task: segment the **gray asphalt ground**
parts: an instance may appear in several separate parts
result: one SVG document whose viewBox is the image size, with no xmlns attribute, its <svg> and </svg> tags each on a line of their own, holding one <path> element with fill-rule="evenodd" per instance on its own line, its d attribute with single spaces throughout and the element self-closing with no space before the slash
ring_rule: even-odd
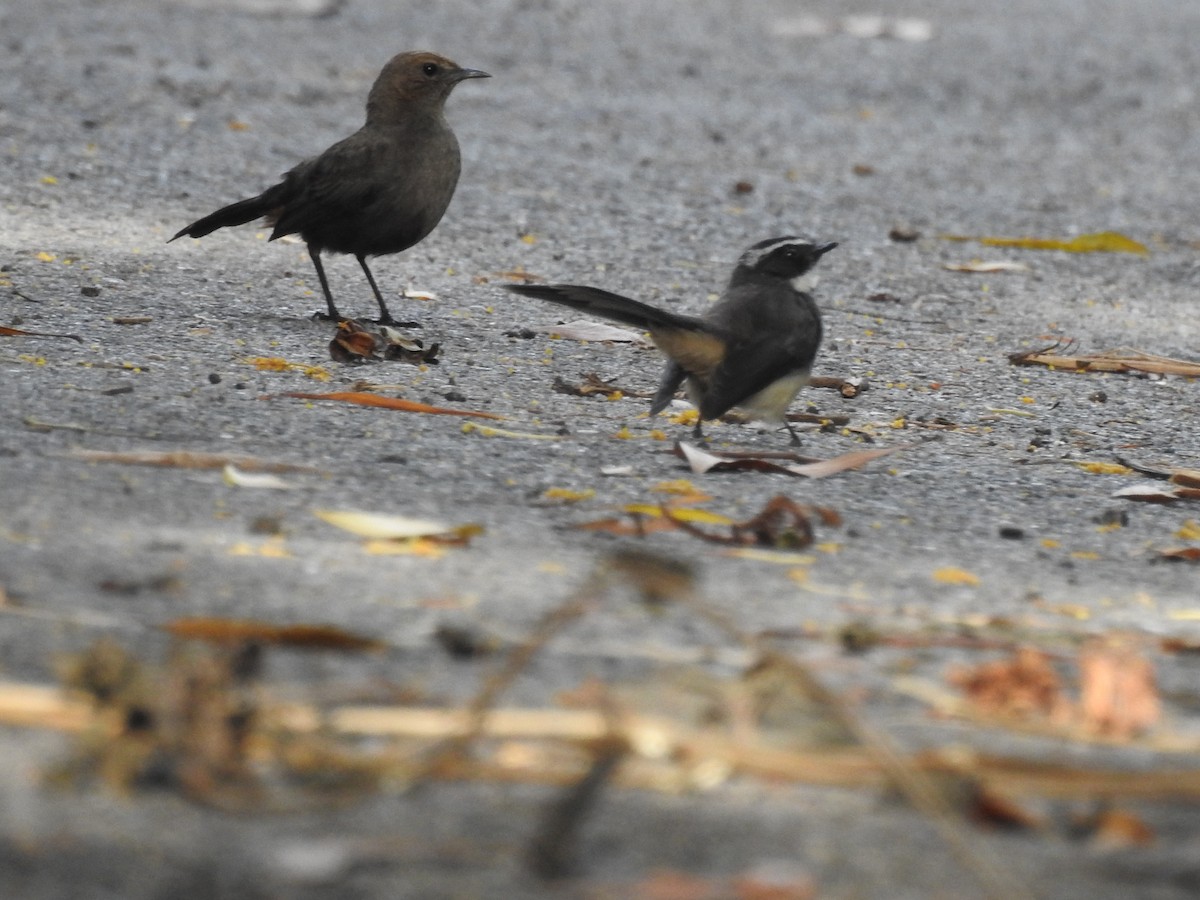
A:
<svg viewBox="0 0 1200 900">
<path fill-rule="evenodd" d="M 1194 657 L 1157 653 L 1157 637 L 1200 638 L 1200 568 L 1155 560 L 1200 507 L 1139 504 L 1110 496 L 1134 479 L 1085 471 L 1077 461 L 1200 467 L 1195 381 L 1073 373 L 1010 366 L 1007 354 L 1073 339 L 1082 353 L 1124 346 L 1191 360 L 1200 357 L 1197 197 L 1200 193 L 1200 7 L 1182 0 L 848 3 L 508 0 L 416 4 L 353 0 L 324 12 L 284 2 L 47 2 L 0 9 L 0 323 L 84 339 L 0 338 L 0 677 L 49 683 L 56 659 L 108 635 L 151 661 L 164 653 L 160 624 L 187 615 L 330 623 L 387 641 L 390 651 L 365 660 L 294 660 L 276 672 L 313 689 L 386 681 L 447 700 L 469 696 L 489 664 L 450 660 L 432 637 L 446 620 L 516 641 L 619 541 L 568 527 L 656 497 L 652 485 L 687 476 L 714 498 L 706 507 L 745 520 L 776 494 L 838 510 L 845 525 L 822 528 L 803 582 L 786 566 L 735 558 L 682 533 L 652 535 L 640 545 L 696 564 L 704 597 L 749 631 L 810 629 L 819 636 L 863 620 L 886 632 L 945 634 L 997 625 L 1068 650 L 1080 637 L 1122 630 L 1145 640 L 1166 699 L 1167 729 L 1194 735 L 1200 710 Z M 607 792 L 581 835 L 581 880 L 551 888 L 522 870 L 521 853 L 550 794 L 533 786 L 461 785 L 382 795 L 344 809 L 275 816 L 229 816 L 162 792 L 49 791 L 35 775 L 68 750 L 60 734 L 0 731 L 0 894 L 9 897 L 468 897 L 579 895 L 670 868 L 718 878 L 789 860 L 828 897 L 974 897 L 981 889 L 923 818 L 890 795 L 736 781 L 710 793 L 673 797 L 626 791 Z M 850 417 L 851 431 L 806 432 L 803 452 L 820 457 L 907 442 L 917 445 L 859 470 L 815 482 L 753 472 L 689 476 L 651 429 L 684 438 L 686 427 L 644 418 L 644 396 L 611 401 L 554 393 L 552 383 L 596 373 L 628 391 L 653 391 L 662 362 L 653 349 L 509 335 L 559 322 L 559 311 L 500 291 L 508 270 L 597 285 L 690 312 L 704 309 L 744 246 L 797 231 L 842 244 L 820 264 L 827 337 L 815 374 L 868 380 L 856 399 L 809 388 L 792 408 Z M 445 221 L 424 244 L 373 266 L 397 316 L 421 320 L 421 339 L 443 345 L 440 366 L 331 363 L 317 283 L 301 244 L 269 244 L 253 226 L 167 246 L 166 239 L 197 216 L 251 193 L 360 125 L 365 93 L 383 61 L 402 49 L 430 49 L 495 76 L 458 87 L 447 110 L 463 146 L 463 180 Z M 1192 805 L 1130 804 L 1158 833 L 1154 844 L 1106 851 L 1072 837 L 1060 805 L 1046 833 L 964 830 L 1040 897 L 1190 897 L 1200 892 L 1200 818 Z M 860 701 L 865 718 L 906 748 L 962 743 L 1080 765 L 1195 766 L 1194 758 L 1012 737 L 940 724 L 891 688 L 900 673 L 940 680 L 949 664 L 991 657 L 935 648 L 847 656 L 827 637 L 787 645 Z M 722 641 L 678 612 L 653 619 L 621 605 L 550 647 L 508 702 L 541 702 L 591 676 L 624 677 L 645 658 Z M 366 555 L 359 541 L 314 517 L 313 508 L 362 509 L 485 526 L 486 533 L 439 559 Z M 213 451 L 311 465 L 321 474 L 289 474 L 290 492 L 229 487 L 217 472 L 80 463 L 75 450 Z M 463 433 L 463 420 L 271 398 L 285 391 L 347 390 L 359 379 L 394 385 L 405 398 L 502 414 L 510 431 L 559 435 L 547 441 Z M 1147 244 L 1149 256 L 1032 251 L 939 240 L 941 234 L 1064 237 L 1111 229 Z M 328 882 L 303 879 L 287 854 L 364 836 L 388 847 Z M 877 12 L 929 22 L 931 40 L 810 33 L 804 22 Z M 375 305 L 352 258 L 326 263 L 340 307 L 365 316 Z M 757 425 L 713 424 L 715 449 L 784 449 L 782 433 Z M 263 516 L 279 524 L 289 558 L 238 555 Z M 330 382 L 253 367 L 260 355 L 328 367 Z M 969 275 L 943 267 L 975 258 L 1025 263 L 1027 271 Z M 970 571 L 979 584 L 945 584 L 933 576 L 943 566 Z M 549 488 L 596 491 L 576 504 L 547 500 Z M 898 225 L 921 233 L 913 243 L 888 238 Z M 432 292 L 434 299 L 398 299 L 403 288 Z"/>
</svg>

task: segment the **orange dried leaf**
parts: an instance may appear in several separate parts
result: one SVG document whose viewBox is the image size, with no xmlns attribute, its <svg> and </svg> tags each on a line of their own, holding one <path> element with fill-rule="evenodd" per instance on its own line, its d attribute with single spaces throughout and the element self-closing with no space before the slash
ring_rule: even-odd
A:
<svg viewBox="0 0 1200 900">
<path fill-rule="evenodd" d="M 381 650 L 386 646 L 380 641 L 355 635 L 333 626 L 323 625 L 300 625 L 280 626 L 262 621 L 198 617 L 177 619 L 162 626 L 164 630 L 178 639 L 199 640 L 217 643 L 245 642 L 250 641 L 277 645 L 356 652 Z"/>
<path fill-rule="evenodd" d="M 1095 844 L 1107 849 L 1116 849 L 1134 846 L 1143 846 L 1153 843 L 1156 836 L 1154 830 L 1140 817 L 1130 812 L 1119 809 L 1107 809 L 1099 814 L 1094 821 L 1092 839 Z"/>
<path fill-rule="evenodd" d="M 287 392 L 276 396 L 309 400 L 325 400 L 400 411 L 482 418 L 494 420 L 503 420 L 502 416 L 492 413 L 440 407 L 400 398 L 383 397 L 367 392 L 335 392 L 323 393 Z"/>
<path fill-rule="evenodd" d="M 1171 548 L 1160 551 L 1159 556 L 1164 559 L 1174 561 L 1200 562 L 1200 547 L 1188 547 L 1184 548 Z"/>
</svg>

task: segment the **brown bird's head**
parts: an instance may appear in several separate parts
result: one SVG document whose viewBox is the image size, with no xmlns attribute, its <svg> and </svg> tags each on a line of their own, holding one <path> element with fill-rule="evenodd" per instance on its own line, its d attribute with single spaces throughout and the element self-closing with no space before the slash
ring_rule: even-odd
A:
<svg viewBox="0 0 1200 900">
<path fill-rule="evenodd" d="M 383 68 L 372 87 L 367 100 L 367 122 L 384 123 L 398 119 L 413 111 L 414 107 L 440 109 L 456 84 L 466 79 L 491 77 L 488 73 L 479 70 L 462 68 L 449 59 L 430 52 L 406 52 L 394 56 Z"/>
</svg>

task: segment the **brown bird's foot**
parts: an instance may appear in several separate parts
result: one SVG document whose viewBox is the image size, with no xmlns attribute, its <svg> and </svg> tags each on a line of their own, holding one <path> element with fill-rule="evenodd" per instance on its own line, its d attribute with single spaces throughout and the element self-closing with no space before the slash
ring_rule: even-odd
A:
<svg viewBox="0 0 1200 900">
<path fill-rule="evenodd" d="M 784 423 L 790 435 L 790 446 L 800 446 L 802 442 L 799 436 L 793 428 L 789 421 L 785 420 Z"/>
<path fill-rule="evenodd" d="M 315 321 L 322 321 L 338 323 L 338 324 L 350 320 L 335 310 L 332 313 L 318 310 L 311 314 L 310 320 Z"/>
<path fill-rule="evenodd" d="M 398 328 L 418 328 L 422 327 L 420 322 L 414 321 L 399 321 L 394 319 L 389 312 L 375 320 L 376 324 Z"/>
</svg>

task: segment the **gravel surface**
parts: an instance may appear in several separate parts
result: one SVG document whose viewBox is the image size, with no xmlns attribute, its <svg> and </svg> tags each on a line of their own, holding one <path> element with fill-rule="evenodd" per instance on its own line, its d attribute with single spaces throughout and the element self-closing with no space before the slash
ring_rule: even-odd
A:
<svg viewBox="0 0 1200 900">
<path fill-rule="evenodd" d="M 388 643 L 367 661 L 282 659 L 271 673 L 311 688 L 384 681 L 445 700 L 469 697 L 488 665 L 448 659 L 433 636 L 448 621 L 516 642 L 622 540 L 570 527 L 658 497 L 655 484 L 686 477 L 713 497 L 705 508 L 746 520 L 778 493 L 840 513 L 801 566 L 736 558 L 681 532 L 652 534 L 639 545 L 696 565 L 704 598 L 748 630 L 813 634 L 786 646 L 860 701 L 865 718 L 906 748 L 962 743 L 1043 760 L 1148 768 L 1195 765 L 1197 758 L 1061 741 L 1036 742 L 939 723 L 893 688 L 902 674 L 941 682 L 948 665 L 993 657 L 935 647 L 844 655 L 832 636 L 858 621 L 885 632 L 1018 634 L 1064 652 L 1091 634 L 1130 632 L 1156 663 L 1171 732 L 1196 733 L 1195 659 L 1157 651 L 1160 636 L 1200 641 L 1200 568 L 1156 559 L 1200 506 L 1135 503 L 1111 495 L 1139 477 L 1085 470 L 1094 461 L 1200 468 L 1196 381 L 1013 366 L 1008 355 L 1071 340 L 1080 354 L 1127 347 L 1193 361 L 1199 357 L 1199 6 L 1177 0 L 1015 0 L 1004 5 L 923 0 L 888 5 L 888 18 L 928 22 L 930 40 L 860 35 L 845 16 L 877 12 L 856 3 L 510 0 L 425 4 L 51 0 L 1 9 L 0 324 L 83 338 L 0 337 L 0 675 L 47 683 L 59 659 L 107 635 L 147 659 L 160 659 L 167 641 L 157 626 L 182 616 L 222 616 L 334 624 Z M 0 894 L 17 897 L 406 897 L 623 895 L 622 887 L 664 867 L 717 878 L 787 861 L 830 897 L 984 896 L 927 820 L 885 793 L 737 782 L 694 796 L 607 792 L 581 835 L 581 881 L 555 889 L 527 874 L 520 859 L 549 794 L 539 787 L 481 784 L 381 795 L 349 808 L 270 817 L 231 817 L 161 792 L 49 791 L 35 782 L 42 765 L 68 753 L 60 735 L 10 729 L 0 732 Z M 669 450 L 688 427 L 643 415 L 663 362 L 652 347 L 557 340 L 534 330 L 560 322 L 561 311 L 499 290 L 513 271 L 598 286 L 689 312 L 703 310 L 746 245 L 791 232 L 841 243 L 819 266 L 827 337 L 814 374 L 867 382 L 857 398 L 810 387 L 792 408 L 849 417 L 849 427 L 806 431 L 803 452 L 822 459 L 866 448 L 912 445 L 858 470 L 817 481 L 745 472 L 691 476 Z M 431 49 L 494 77 L 458 87 L 447 108 L 463 149 L 463 180 L 443 224 L 420 246 L 372 265 L 396 316 L 421 320 L 420 339 L 442 347 L 438 366 L 332 363 L 318 284 L 301 243 L 269 242 L 253 225 L 165 245 L 182 224 L 262 187 L 360 125 L 366 91 L 383 62 L 403 49 Z M 1043 896 L 1183 898 L 1200 891 L 1196 808 L 1163 802 L 1130 805 L 1158 834 L 1153 845 L 1106 850 L 1070 836 L 1068 807 L 1054 806 L 1048 833 L 971 831 L 968 838 Z M 651 658 L 723 642 L 679 610 L 655 619 L 620 603 L 550 646 L 506 702 L 542 702 L 590 677 L 626 677 Z M 484 534 L 440 557 L 380 556 L 313 515 L 313 509 L 360 509 L 484 526 Z M 282 491 L 230 487 L 218 471 L 79 462 L 76 451 L 185 451 L 244 455 L 314 467 Z M 348 390 L 364 378 L 410 400 L 504 415 L 495 426 L 537 439 L 464 431 L 464 420 L 282 398 L 283 392 Z M 941 235 L 1071 237 L 1115 230 L 1147 245 L 1149 255 L 1037 251 L 943 240 Z M 357 837 L 383 842 L 331 883 L 306 877 L 296 861 Z M 715 423 L 706 429 L 714 449 L 784 450 L 787 434 L 767 426 Z M 355 261 L 343 256 L 325 264 L 340 307 L 364 315 L 375 306 Z M 568 396 L 552 388 L 593 373 L 616 382 L 623 399 Z M 327 369 L 329 381 L 254 367 L 259 356 Z M 1024 264 L 1023 270 L 969 274 L 944 267 L 977 259 Z M 545 493 L 556 487 L 595 495 L 569 503 Z M 947 583 L 944 568 L 973 574 L 977 583 Z"/>
</svg>

